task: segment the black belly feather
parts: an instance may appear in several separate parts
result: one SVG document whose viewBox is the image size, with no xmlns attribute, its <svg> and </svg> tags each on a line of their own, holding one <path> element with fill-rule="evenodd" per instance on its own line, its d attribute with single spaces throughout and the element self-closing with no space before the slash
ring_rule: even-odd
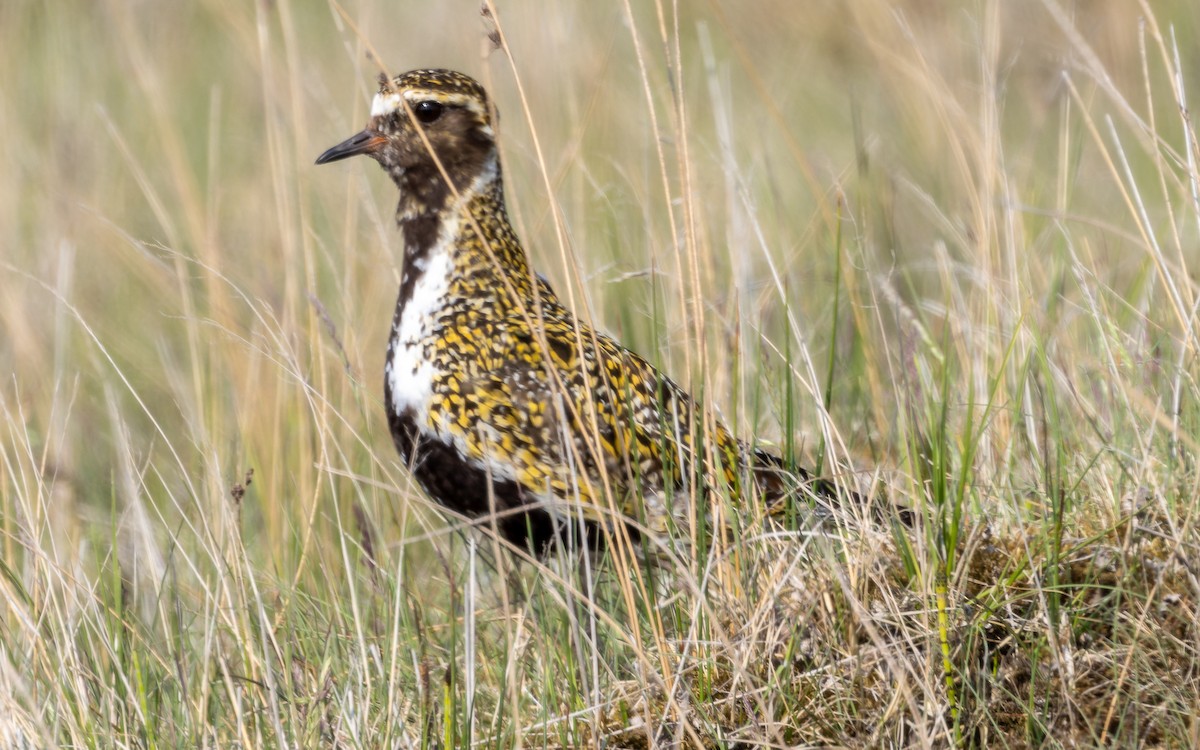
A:
<svg viewBox="0 0 1200 750">
<path fill-rule="evenodd" d="M 606 535 L 591 521 L 568 521 L 537 506 L 537 501 L 517 481 L 494 477 L 475 461 L 467 458 L 454 446 L 436 438 L 424 435 L 411 413 L 396 413 L 391 403 L 390 386 L 385 386 L 390 431 L 397 449 L 426 493 L 442 506 L 472 519 L 484 518 L 495 512 L 495 527 L 501 537 L 517 547 L 527 549 L 539 556 L 546 554 L 560 543 L 575 548 L 585 544 L 593 550 L 601 550 Z M 480 526 L 486 529 L 493 527 L 490 522 Z"/>
</svg>

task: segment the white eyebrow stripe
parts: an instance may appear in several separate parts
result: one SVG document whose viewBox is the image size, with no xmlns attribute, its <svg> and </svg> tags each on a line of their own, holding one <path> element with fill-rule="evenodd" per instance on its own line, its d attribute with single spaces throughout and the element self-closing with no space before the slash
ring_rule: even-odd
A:
<svg viewBox="0 0 1200 750">
<path fill-rule="evenodd" d="M 482 117 L 486 116 L 478 99 L 467 94 L 409 90 L 402 93 L 377 93 L 373 99 L 371 109 L 371 117 L 377 117 L 389 115 L 402 109 L 401 97 L 408 101 L 410 107 L 421 101 L 433 100 L 449 105 L 463 107 Z"/>
</svg>

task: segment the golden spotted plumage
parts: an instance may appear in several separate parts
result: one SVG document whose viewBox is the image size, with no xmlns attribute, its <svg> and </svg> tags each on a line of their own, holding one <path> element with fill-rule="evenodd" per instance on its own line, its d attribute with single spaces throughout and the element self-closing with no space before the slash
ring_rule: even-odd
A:
<svg viewBox="0 0 1200 750">
<path fill-rule="evenodd" d="M 777 501 L 797 479 L 782 472 L 779 460 L 740 442 L 720 422 L 705 421 L 688 394 L 645 360 L 578 319 L 560 303 L 549 284 L 531 272 L 524 250 L 507 217 L 489 102 L 481 85 L 455 72 L 418 70 L 381 83 L 366 130 L 323 154 L 318 164 L 364 153 L 376 159 L 401 189 L 396 218 L 404 235 L 405 257 L 388 358 L 385 391 L 389 422 L 397 447 L 429 494 L 444 505 L 474 518 L 495 512 L 501 532 L 513 542 L 543 548 L 565 530 L 578 539 L 572 520 L 582 518 L 589 524 L 611 524 L 615 513 L 659 533 L 688 518 L 685 488 L 728 490 L 740 497 Z M 584 535 L 595 542 L 594 527 Z"/>
</svg>

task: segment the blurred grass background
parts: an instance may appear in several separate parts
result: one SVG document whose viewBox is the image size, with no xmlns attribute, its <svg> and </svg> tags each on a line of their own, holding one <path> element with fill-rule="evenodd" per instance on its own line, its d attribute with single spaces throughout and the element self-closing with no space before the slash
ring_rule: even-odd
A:
<svg viewBox="0 0 1200 750">
<path fill-rule="evenodd" d="M 642 681 L 621 711 L 680 728 L 680 742 L 966 744 L 1001 736 L 1016 744 L 1075 738 L 1180 741 L 1197 732 L 1195 533 L 1197 176 L 1194 131 L 1178 105 L 1200 70 L 1200 12 L 1193 2 L 852 0 L 841 2 L 500 4 L 495 8 L 508 53 L 490 50 L 478 3 L 8 2 L 0 6 L 0 410 L 0 509 L 4 710 L 33 745 L 278 744 L 435 745 L 488 737 L 507 745 L 551 725 L 564 745 L 595 741 L 612 684 Z M 997 601 L 1039 602 L 1027 616 L 1057 670 L 1088 628 L 1056 613 L 1077 600 L 1058 576 L 1074 553 L 1093 584 L 1102 573 L 1092 541 L 1129 553 L 1128 524 L 1152 509 L 1158 578 L 1130 565 L 1104 584 L 1113 646 L 1095 711 L 1034 707 L 1030 686 L 1012 730 L 982 692 L 971 698 L 970 635 L 937 637 L 898 704 L 872 715 L 886 680 L 831 695 L 776 673 L 755 678 L 755 710 L 696 716 L 668 698 L 682 692 L 701 705 L 749 677 L 671 682 L 704 649 L 672 649 L 744 626 L 703 585 L 673 612 L 678 639 L 646 636 L 636 622 L 661 628 L 654 606 L 593 592 L 583 608 L 541 567 L 510 602 L 504 560 L 492 561 L 479 624 L 473 605 L 476 565 L 453 521 L 428 507 L 395 457 L 381 407 L 382 366 L 401 258 L 391 183 L 369 162 L 314 168 L 315 155 L 362 127 L 380 66 L 393 74 L 415 67 L 453 67 L 483 80 L 497 102 L 509 208 L 536 265 L 579 312 L 708 398 L 737 429 L 862 487 L 875 482 L 925 519 L 905 544 L 886 531 L 818 553 L 798 581 L 837 605 L 790 623 L 789 655 L 806 641 L 815 670 L 860 636 L 879 650 L 913 639 L 880 635 L 870 591 L 888 589 L 887 612 L 919 608 L 926 638 L 948 612 L 977 630 L 981 564 L 999 577 Z M 1184 613 L 1167 658 L 1173 677 L 1158 693 L 1133 677 L 1166 668 L 1135 646 L 1158 615 L 1145 614 L 1122 641 L 1111 596 Z M 1156 697 L 1144 715 L 1123 722 L 1134 684 Z M 744 645 L 742 666 L 766 658 L 759 641 Z M 453 703 L 486 694 L 487 717 Z M 949 583 L 952 604 L 933 606 L 933 590 Z M 461 649 L 484 649 L 480 676 Z"/>
</svg>

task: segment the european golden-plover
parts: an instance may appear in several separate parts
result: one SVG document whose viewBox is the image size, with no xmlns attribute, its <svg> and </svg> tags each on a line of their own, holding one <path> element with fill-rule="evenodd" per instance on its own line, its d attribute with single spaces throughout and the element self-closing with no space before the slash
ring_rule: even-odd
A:
<svg viewBox="0 0 1200 750">
<path fill-rule="evenodd" d="M 493 118 L 486 92 L 474 79 L 448 70 L 414 70 L 389 81 L 384 75 L 366 129 L 320 155 L 318 165 L 362 154 L 375 158 L 401 191 L 396 216 L 403 237 L 404 257 L 385 369 L 385 406 L 394 443 L 426 492 L 440 504 L 472 518 L 486 518 L 511 542 L 543 553 L 557 539 L 585 540 L 594 546 L 619 520 L 634 534 L 665 531 L 696 518 L 688 500 L 718 488 L 743 502 L 763 502 L 768 509 L 812 479 L 784 472 L 779 458 L 741 442 L 719 420 L 709 419 L 684 390 L 640 356 L 581 321 L 563 306 L 545 279 L 534 273 L 506 212 Z M 817 492 L 832 496 L 832 486 L 821 482 Z"/>
</svg>

